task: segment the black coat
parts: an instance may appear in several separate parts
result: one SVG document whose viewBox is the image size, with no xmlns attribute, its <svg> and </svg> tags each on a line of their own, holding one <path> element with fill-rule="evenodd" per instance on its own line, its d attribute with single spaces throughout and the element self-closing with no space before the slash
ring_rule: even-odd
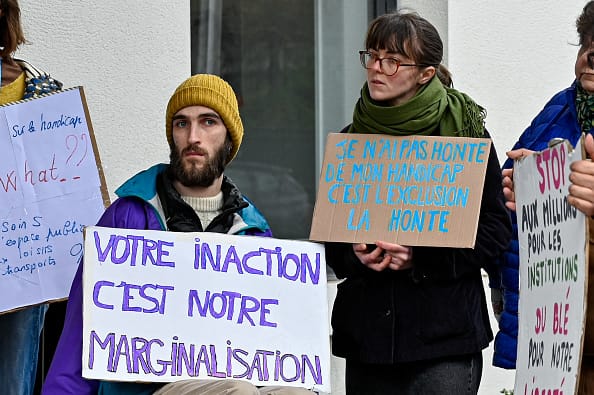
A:
<svg viewBox="0 0 594 395">
<path fill-rule="evenodd" d="M 511 235 L 511 227 L 509 215 L 505 207 L 501 183 L 501 171 L 495 150 L 492 144 L 485 178 L 475 248 L 413 247 L 413 270 L 375 272 L 365 267 L 355 256 L 350 243 L 326 243 L 326 260 L 338 277 L 347 279 L 338 284 L 338 291 L 332 314 L 332 348 L 335 355 L 366 363 L 388 364 L 429 359 L 438 357 L 474 353 L 486 348 L 493 337 L 491 329 L 482 279 L 481 269 L 492 265 L 507 246 Z"/>
</svg>

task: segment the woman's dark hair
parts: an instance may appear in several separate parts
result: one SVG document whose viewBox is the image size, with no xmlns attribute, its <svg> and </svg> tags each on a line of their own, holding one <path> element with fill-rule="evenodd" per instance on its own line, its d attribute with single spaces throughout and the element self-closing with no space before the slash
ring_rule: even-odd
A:
<svg viewBox="0 0 594 395">
<path fill-rule="evenodd" d="M 443 64 L 439 64 L 436 71 L 437 76 L 443 85 L 447 87 L 452 88 L 454 87 L 453 82 L 452 76 L 450 72 Z"/>
<path fill-rule="evenodd" d="M 584 7 L 582 12 L 576 21 L 576 26 L 580 41 L 580 46 L 589 46 L 594 40 L 594 1 L 589 1 Z"/>
<path fill-rule="evenodd" d="M 21 24 L 21 15 L 18 0 L 0 0 L 0 10 L 2 11 L 2 15 L 0 19 L 0 44 L 3 48 L 0 51 L 0 56 L 4 59 L 11 57 L 20 45 L 26 43 Z"/>
<path fill-rule="evenodd" d="M 452 86 L 451 74 L 441 63 L 443 56 L 443 43 L 436 29 L 431 23 L 414 12 L 399 12 L 383 14 L 372 21 L 367 33 L 365 43 L 366 49 L 383 50 L 402 54 L 412 59 L 417 63 L 434 66 L 438 77 L 445 86 Z"/>
</svg>

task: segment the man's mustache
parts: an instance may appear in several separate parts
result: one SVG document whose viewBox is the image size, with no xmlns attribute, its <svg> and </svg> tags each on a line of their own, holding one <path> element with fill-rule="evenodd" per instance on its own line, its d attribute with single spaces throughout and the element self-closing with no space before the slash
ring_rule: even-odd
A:
<svg viewBox="0 0 594 395">
<path fill-rule="evenodd" d="M 197 153 L 201 155 L 207 155 L 207 151 L 203 148 L 196 144 L 192 145 L 183 149 L 182 151 L 182 155 L 183 155 L 190 152 L 195 153 Z"/>
</svg>

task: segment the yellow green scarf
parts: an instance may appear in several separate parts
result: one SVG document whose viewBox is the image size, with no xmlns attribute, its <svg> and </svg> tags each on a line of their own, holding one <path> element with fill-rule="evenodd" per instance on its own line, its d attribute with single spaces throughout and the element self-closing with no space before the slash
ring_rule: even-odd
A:
<svg viewBox="0 0 594 395">
<path fill-rule="evenodd" d="M 411 100 L 401 105 L 395 106 L 381 106 L 370 97 L 368 86 L 366 82 L 361 91 L 361 96 L 356 105 L 353 116 L 353 122 L 348 131 L 350 133 L 378 133 L 398 136 L 411 135 L 431 135 L 473 137 L 483 137 L 485 133 L 484 124 L 486 115 L 486 111 L 472 100 L 469 96 L 452 88 L 444 87 L 438 78 L 434 77 L 429 83 L 424 85 Z"/>
</svg>

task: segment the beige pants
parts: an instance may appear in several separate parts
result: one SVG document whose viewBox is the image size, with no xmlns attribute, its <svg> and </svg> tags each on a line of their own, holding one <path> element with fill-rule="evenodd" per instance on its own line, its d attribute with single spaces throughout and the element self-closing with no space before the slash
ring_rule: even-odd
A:
<svg viewBox="0 0 594 395">
<path fill-rule="evenodd" d="M 197 379 L 195 380 L 185 380 L 167 384 L 163 387 L 154 393 L 154 395 L 310 395 L 315 393 L 302 388 L 274 386 L 264 387 L 259 388 L 247 382 L 243 381 L 229 379 L 221 380 L 207 380 Z"/>
</svg>

